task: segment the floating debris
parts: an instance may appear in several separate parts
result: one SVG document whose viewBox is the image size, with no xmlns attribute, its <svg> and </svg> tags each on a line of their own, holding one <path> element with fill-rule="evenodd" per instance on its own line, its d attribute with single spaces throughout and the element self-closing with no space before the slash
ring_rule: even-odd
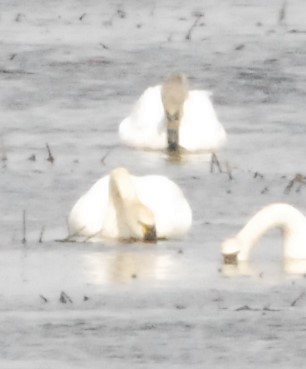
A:
<svg viewBox="0 0 306 369">
<path fill-rule="evenodd" d="M 82 21 L 85 17 L 87 14 L 85 13 L 83 13 L 79 18 L 80 21 Z"/>
<path fill-rule="evenodd" d="M 222 169 L 219 161 L 216 154 L 214 153 L 213 152 L 211 156 L 210 169 L 210 173 L 214 173 L 214 167 L 216 166 L 220 174 L 221 172 L 222 174 Z"/>
<path fill-rule="evenodd" d="M 48 144 L 49 143 L 46 143 L 47 153 L 48 151 L 48 156 L 47 161 L 50 161 L 53 165 L 54 160 L 55 160 L 53 155 L 52 154 L 50 147 Z"/>
<path fill-rule="evenodd" d="M 297 298 L 292 301 L 290 305 L 291 306 L 293 307 L 296 306 L 297 302 L 302 299 L 305 295 L 305 292 L 304 291 L 298 295 Z"/>
<path fill-rule="evenodd" d="M 296 192 L 300 192 L 302 185 L 306 185 L 306 178 L 305 176 L 298 173 L 299 174 L 296 174 L 294 178 L 290 180 L 286 187 L 285 186 L 284 192 L 285 194 L 289 194 L 294 185 L 295 184 L 297 183 L 298 184 L 298 188 L 297 188 Z"/>
<path fill-rule="evenodd" d="M 42 295 L 39 295 L 41 299 L 44 303 L 48 303 L 48 299 Z"/>
<path fill-rule="evenodd" d="M 188 31 L 185 37 L 186 40 L 191 40 L 192 33 L 193 31 L 197 26 L 201 19 L 202 18 L 204 17 L 204 13 L 200 12 L 196 12 L 193 14 L 196 18 L 192 25 Z"/>
<path fill-rule="evenodd" d="M 22 223 L 23 221 L 22 230 L 23 234 L 22 241 L 23 244 L 26 244 L 27 241 L 26 236 L 26 212 L 27 211 L 23 210 L 23 215 L 22 219 L 23 217 Z"/>
<path fill-rule="evenodd" d="M 38 241 L 39 243 L 43 243 L 43 236 L 45 229 L 45 228 L 46 227 L 42 226 L 39 237 Z"/>
<path fill-rule="evenodd" d="M 59 301 L 62 303 L 66 304 L 69 303 L 73 303 L 72 299 L 63 291 L 62 291 L 60 295 Z"/>
</svg>

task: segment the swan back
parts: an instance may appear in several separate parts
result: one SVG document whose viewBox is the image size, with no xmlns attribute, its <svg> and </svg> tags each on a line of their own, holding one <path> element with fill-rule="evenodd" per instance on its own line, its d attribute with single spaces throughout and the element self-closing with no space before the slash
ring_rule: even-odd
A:
<svg viewBox="0 0 306 369">
<path fill-rule="evenodd" d="M 161 149 L 165 148 L 167 139 L 166 131 L 165 114 L 161 96 L 161 85 L 147 88 L 138 100 L 132 109 L 131 114 L 120 123 L 119 128 L 119 136 L 122 141 L 129 145 L 139 148 L 143 148 L 147 147 L 153 149 Z"/>
<path fill-rule="evenodd" d="M 154 175 L 149 175 L 142 177 L 135 177 L 135 180 L 137 191 L 140 201 L 153 211 L 155 219 L 157 233 L 159 238 L 175 238 L 180 237 L 186 233 L 191 228 L 192 222 L 192 211 L 181 189 L 173 182 L 164 176 Z"/>
<path fill-rule="evenodd" d="M 183 114 L 180 126 L 180 145 L 186 149 L 191 151 L 202 150 L 215 150 L 222 146 L 226 143 L 226 133 L 223 127 L 219 121 L 212 103 L 210 96 L 211 95 L 208 91 L 198 90 L 189 91 L 189 95 L 184 104 L 184 114 Z"/>
<path fill-rule="evenodd" d="M 69 231 L 70 235 L 77 235 L 90 236 L 98 234 L 101 230 L 105 222 L 108 215 L 107 212 L 109 200 L 109 176 L 105 176 L 97 181 L 85 194 L 80 197 L 71 210 L 68 219 Z M 114 214 L 111 215 L 114 219 Z"/>
</svg>

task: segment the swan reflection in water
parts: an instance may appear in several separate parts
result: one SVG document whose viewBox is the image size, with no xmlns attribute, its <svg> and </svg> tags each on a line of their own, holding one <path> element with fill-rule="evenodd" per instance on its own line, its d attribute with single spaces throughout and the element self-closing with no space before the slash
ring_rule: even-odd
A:
<svg viewBox="0 0 306 369">
<path fill-rule="evenodd" d="M 128 251 L 126 252 L 118 252 L 109 254 L 102 252 L 85 255 L 86 274 L 90 281 L 96 284 L 119 283 L 129 283 L 136 279 L 139 279 L 147 281 L 160 281 L 173 279 L 181 265 L 180 258 L 175 255 L 167 254 L 157 254 L 149 252 Z"/>
</svg>

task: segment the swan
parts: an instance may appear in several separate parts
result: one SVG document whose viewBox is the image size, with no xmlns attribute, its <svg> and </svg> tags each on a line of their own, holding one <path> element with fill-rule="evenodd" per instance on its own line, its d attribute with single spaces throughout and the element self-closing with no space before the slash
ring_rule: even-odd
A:
<svg viewBox="0 0 306 369">
<path fill-rule="evenodd" d="M 221 248 L 225 264 L 229 263 L 233 264 L 239 261 L 247 261 L 251 250 L 264 234 L 271 229 L 276 227 L 280 228 L 283 233 L 284 259 L 289 260 L 306 259 L 306 218 L 301 212 L 291 205 L 284 203 L 275 203 L 264 207 L 256 213 L 236 235 L 235 237 L 227 239 L 222 243 Z"/>
<path fill-rule="evenodd" d="M 180 148 L 186 151 L 194 152 L 199 151 L 215 151 L 224 145 L 226 141 L 226 132 L 218 119 L 210 98 L 210 93 L 203 90 L 189 90 L 187 78 L 182 74 L 174 74 L 169 77 L 160 85 L 147 88 L 140 97 L 132 109 L 130 115 L 121 122 L 119 126 L 119 135 L 122 142 L 130 146 L 137 148 L 144 148 L 156 150 L 168 149 L 170 151 L 175 151 Z"/>
<path fill-rule="evenodd" d="M 134 176 L 125 168 L 115 168 L 107 175 L 98 180 L 76 203 L 73 207 L 68 218 L 69 234 L 75 236 L 84 236 L 93 241 L 105 238 L 124 240 L 133 240 L 154 241 L 161 238 L 175 238 L 180 237 L 188 231 L 192 223 L 192 214 L 191 209 L 180 188 L 173 182 L 166 177 L 158 175 Z"/>
</svg>

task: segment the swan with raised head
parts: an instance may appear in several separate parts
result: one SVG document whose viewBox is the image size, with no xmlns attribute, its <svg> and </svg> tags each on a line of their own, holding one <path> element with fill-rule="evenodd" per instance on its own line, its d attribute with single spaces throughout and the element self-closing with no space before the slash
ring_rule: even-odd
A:
<svg viewBox="0 0 306 369">
<path fill-rule="evenodd" d="M 221 248 L 225 263 L 234 263 L 238 261 L 248 261 L 251 250 L 266 232 L 273 228 L 280 228 L 283 234 L 284 259 L 306 259 L 306 218 L 301 212 L 291 205 L 283 203 L 275 203 L 267 206 L 258 211 L 234 237 L 226 240 L 222 243 Z"/>
<path fill-rule="evenodd" d="M 201 151 L 215 151 L 224 145 L 226 141 L 226 133 L 223 127 L 219 121 L 210 98 L 210 93 L 203 90 L 189 90 L 187 78 L 182 74 L 174 74 L 167 78 L 162 85 L 153 86 L 146 89 L 135 104 L 129 116 L 122 121 L 119 126 L 119 135 L 122 142 L 130 146 L 137 148 L 160 150 L 167 149 L 170 151 L 175 151 L 179 148 L 192 152 Z"/>
<path fill-rule="evenodd" d="M 160 238 L 178 238 L 185 234 L 192 225 L 192 214 L 191 209 L 180 188 L 173 182 L 166 177 L 157 175 L 137 176 L 130 174 L 126 168 L 116 168 L 107 175 L 98 180 L 74 205 L 69 215 L 68 222 L 70 235 L 84 236 L 93 241 L 105 238 L 124 240 L 135 240 L 154 241 Z"/>
</svg>

